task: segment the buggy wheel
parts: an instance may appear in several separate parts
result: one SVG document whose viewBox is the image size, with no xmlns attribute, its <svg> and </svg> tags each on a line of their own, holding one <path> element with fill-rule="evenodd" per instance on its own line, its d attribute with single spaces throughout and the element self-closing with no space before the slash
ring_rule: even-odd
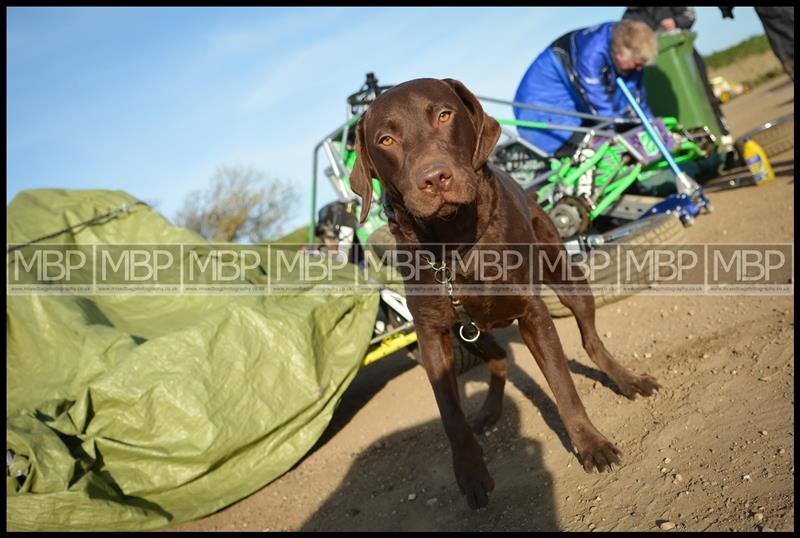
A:
<svg viewBox="0 0 800 538">
<path fill-rule="evenodd" d="M 604 268 L 590 272 L 589 284 L 607 285 L 594 294 L 596 308 L 620 300 L 633 294 L 635 292 L 616 292 L 607 288 L 618 282 L 618 271 L 624 267 L 629 256 L 634 255 L 640 260 L 652 245 L 661 245 L 668 250 L 675 250 L 686 241 L 684 227 L 679 218 L 673 214 L 657 214 L 650 217 L 627 224 L 615 230 L 621 230 L 627 227 L 639 227 L 628 235 L 616 241 L 606 243 L 594 249 L 606 251 L 610 263 Z M 572 312 L 562 304 L 555 293 L 549 288 L 545 287 L 542 292 L 542 298 L 553 317 L 571 316 Z M 624 283 L 635 284 L 647 284 L 652 282 L 649 267 L 639 267 L 633 263 L 634 271 Z"/>
<path fill-rule="evenodd" d="M 749 138 L 755 141 L 763 150 L 770 157 L 789 150 L 793 148 L 794 144 L 794 130 L 793 113 L 768 122 L 738 138 L 736 144 L 740 154 L 743 154 L 742 148 L 745 140 Z"/>
</svg>

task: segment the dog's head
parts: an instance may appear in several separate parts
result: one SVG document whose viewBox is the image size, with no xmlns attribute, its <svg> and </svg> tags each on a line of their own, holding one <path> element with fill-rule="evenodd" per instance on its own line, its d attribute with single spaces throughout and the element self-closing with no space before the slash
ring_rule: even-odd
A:
<svg viewBox="0 0 800 538">
<path fill-rule="evenodd" d="M 476 97 L 459 81 L 451 79 L 415 79 L 394 87 L 378 97 L 357 124 L 356 131 L 357 160 L 350 178 L 353 191 L 362 198 L 361 222 L 366 219 L 372 196 L 371 177 L 379 179 L 384 188 L 416 218 L 446 217 L 454 213 L 460 205 L 472 203 L 477 193 L 478 171 L 486 162 L 500 135 L 500 127 L 496 120 L 486 114 Z"/>
</svg>

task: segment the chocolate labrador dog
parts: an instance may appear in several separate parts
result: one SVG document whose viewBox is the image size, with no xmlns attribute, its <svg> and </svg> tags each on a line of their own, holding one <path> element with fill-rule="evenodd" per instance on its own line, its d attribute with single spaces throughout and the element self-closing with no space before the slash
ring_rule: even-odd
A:
<svg viewBox="0 0 800 538">
<path fill-rule="evenodd" d="M 528 245 L 561 262 L 536 267 L 527 256 L 504 276 L 507 283 L 565 284 L 561 264 L 570 262 L 556 228 L 532 195 L 527 194 L 508 174 L 486 163 L 501 133 L 498 122 L 484 112 L 477 98 L 457 79 L 416 79 L 394 87 L 379 96 L 356 125 L 357 160 L 350 179 L 353 190 L 363 200 L 361 220 L 366 219 L 372 194 L 371 178 L 377 178 L 384 188 L 390 229 L 398 244 L 414 249 L 440 247 L 443 254 L 463 253 L 465 245 L 471 253 L 504 245 Z M 407 303 L 413 318 L 423 363 L 432 386 L 451 449 L 457 483 L 471 509 L 488 505 L 488 493 L 494 486 L 475 435 L 495 423 L 500 415 L 507 370 L 504 351 L 485 333 L 494 327 L 505 327 L 517 320 L 522 338 L 544 374 L 554 396 L 563 424 L 587 472 L 610 470 L 620 462 L 621 451 L 593 426 L 573 384 L 562 347 L 547 307 L 536 292 L 512 296 L 495 294 L 476 265 L 443 270 L 444 260 L 422 257 L 417 277 L 420 283 L 449 287 L 448 293 L 421 295 L 407 292 Z M 650 397 L 660 386 L 652 376 L 632 373 L 612 357 L 600 339 L 595 328 L 595 304 L 591 293 L 569 293 L 554 285 L 560 301 L 574 313 L 588 357 L 632 400 L 638 394 Z M 476 338 L 476 326 L 482 333 L 476 343 L 491 373 L 487 399 L 470 424 L 460 407 L 450 331 L 460 325 L 471 325 L 464 339 Z M 486 290 L 459 295 L 453 284 Z M 586 287 L 586 280 L 575 282 Z"/>
</svg>

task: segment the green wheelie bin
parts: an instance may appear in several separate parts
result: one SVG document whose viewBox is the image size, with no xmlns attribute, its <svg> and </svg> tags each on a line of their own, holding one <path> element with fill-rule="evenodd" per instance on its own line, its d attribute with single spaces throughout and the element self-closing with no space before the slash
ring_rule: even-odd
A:
<svg viewBox="0 0 800 538">
<path fill-rule="evenodd" d="M 693 50 L 696 33 L 689 31 L 681 31 L 658 35 L 659 52 L 654 65 L 645 67 L 644 76 L 648 104 L 656 116 L 676 116 L 679 122 L 688 129 L 706 126 L 719 141 L 721 130 L 693 56 Z"/>
</svg>

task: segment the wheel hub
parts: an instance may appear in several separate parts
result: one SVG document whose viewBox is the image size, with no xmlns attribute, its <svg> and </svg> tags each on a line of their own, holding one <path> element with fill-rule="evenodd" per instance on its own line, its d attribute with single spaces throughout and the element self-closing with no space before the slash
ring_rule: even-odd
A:
<svg viewBox="0 0 800 538">
<path fill-rule="evenodd" d="M 562 238 L 570 237 L 588 230 L 590 226 L 590 222 L 588 202 L 583 199 L 572 196 L 563 196 L 550 211 L 549 214 Z"/>
</svg>

